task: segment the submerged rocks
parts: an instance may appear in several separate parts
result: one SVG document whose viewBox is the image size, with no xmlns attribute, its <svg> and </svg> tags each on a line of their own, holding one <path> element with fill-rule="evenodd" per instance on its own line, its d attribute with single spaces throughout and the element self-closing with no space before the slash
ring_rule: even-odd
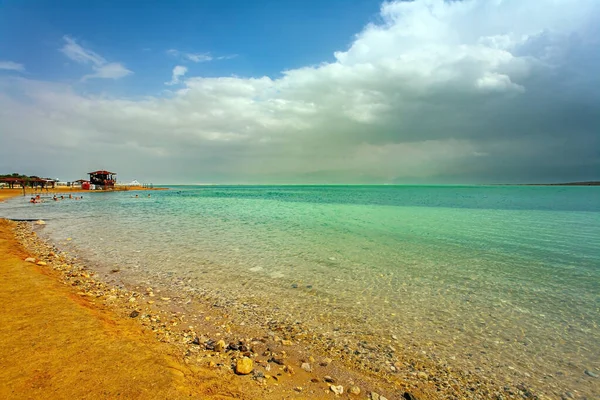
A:
<svg viewBox="0 0 600 400">
<path fill-rule="evenodd" d="M 357 386 L 353 386 L 348 389 L 348 393 L 352 394 L 353 395 L 359 395 L 361 393 L 361 389 Z"/>
<path fill-rule="evenodd" d="M 594 378 L 598 378 L 598 374 L 595 373 L 589 370 L 585 370 L 584 373 L 589 376 Z"/>
<path fill-rule="evenodd" d="M 344 389 L 342 385 L 332 385 L 331 384 L 330 389 L 334 394 L 339 395 L 343 394 L 344 390 Z"/>
<path fill-rule="evenodd" d="M 301 368 L 307 372 L 312 372 L 312 368 L 310 364 L 308 363 L 302 363 L 301 366 Z"/>
<path fill-rule="evenodd" d="M 241 375 L 245 375 L 250 374 L 253 370 L 253 362 L 250 358 L 246 357 L 245 357 L 241 359 L 238 359 L 236 363 L 235 370 L 236 374 Z"/>
<path fill-rule="evenodd" d="M 320 363 L 321 366 L 328 366 L 333 360 L 330 358 L 324 358 Z"/>
</svg>

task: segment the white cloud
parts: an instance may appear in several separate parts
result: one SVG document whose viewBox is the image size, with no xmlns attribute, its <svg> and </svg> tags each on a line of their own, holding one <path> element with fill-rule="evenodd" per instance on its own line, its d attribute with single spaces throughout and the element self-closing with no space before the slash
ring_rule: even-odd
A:
<svg viewBox="0 0 600 400">
<path fill-rule="evenodd" d="M 116 79 L 124 77 L 133 73 L 133 72 L 124 67 L 121 63 L 108 63 L 106 59 L 94 52 L 81 46 L 72 38 L 65 35 L 63 38 L 66 42 L 60 50 L 63 53 L 72 60 L 82 64 L 92 64 L 93 74 L 86 75 L 81 79 L 84 80 L 95 78 Z"/>
<path fill-rule="evenodd" d="M 86 75 L 81 79 L 84 80 L 95 78 L 99 78 L 116 79 L 124 77 L 133 73 L 133 72 L 129 70 L 119 63 L 109 63 L 98 67 L 94 66 L 93 68 L 95 72 L 92 74 Z"/>
<path fill-rule="evenodd" d="M 223 60 L 232 59 L 238 56 L 236 54 L 214 57 L 211 53 L 207 52 L 203 53 L 189 53 L 181 52 L 175 49 L 169 49 L 166 53 L 171 56 L 175 57 L 179 57 L 183 60 L 191 61 L 197 63 L 207 62 L 215 60 Z"/>
<path fill-rule="evenodd" d="M 149 97 L 137 100 L 78 94 L 66 85 L 51 85 L 25 80 L 0 83 L 0 130 L 16 143 L 1 147 L 0 157 L 18 164 L 19 142 L 35 143 L 40 152 L 71 146 L 94 146 L 115 163 L 115 169 L 131 170 L 137 175 L 166 176 L 190 181 L 255 182 L 259 181 L 360 182 L 461 178 L 514 180 L 527 174 L 589 173 L 600 160 L 597 129 L 600 112 L 599 78 L 594 72 L 600 69 L 599 48 L 600 5 L 594 0 L 523 0 L 518 2 L 477 0 L 453 1 L 419 0 L 384 3 L 381 10 L 382 23 L 367 25 L 346 50 L 336 52 L 334 62 L 285 71 L 281 78 L 259 77 L 185 78 L 188 69 L 180 65 L 174 68 L 171 83 L 184 83 L 184 87 L 164 97 Z M 96 67 L 111 65 L 104 62 L 96 65 L 97 54 L 71 48 L 70 54 Z M 88 158 L 82 156 L 68 165 L 87 165 Z M 185 54 L 173 49 L 167 53 L 185 59 Z M 27 100 L 7 93 L 20 92 Z M 124 72 L 115 67 L 114 76 Z"/>
<path fill-rule="evenodd" d="M 191 61 L 198 63 L 201 62 L 207 62 L 213 60 L 213 57 L 208 53 L 186 53 L 185 52 L 184 57 Z"/>
<path fill-rule="evenodd" d="M 85 49 L 81 46 L 73 39 L 66 35 L 63 38 L 66 42 L 60 50 L 62 52 L 69 58 L 77 62 L 84 64 L 90 63 L 96 66 L 100 66 L 106 63 L 105 59 L 96 53 L 90 50 Z"/>
<path fill-rule="evenodd" d="M 167 82 L 164 84 L 169 85 L 174 85 L 180 83 L 180 78 L 184 76 L 187 72 L 187 68 L 184 66 L 175 66 L 172 72 L 172 78 L 170 82 Z"/>
<path fill-rule="evenodd" d="M 24 72 L 25 70 L 24 66 L 21 64 L 10 61 L 0 61 L 0 70 L 11 70 L 20 72 Z"/>
</svg>

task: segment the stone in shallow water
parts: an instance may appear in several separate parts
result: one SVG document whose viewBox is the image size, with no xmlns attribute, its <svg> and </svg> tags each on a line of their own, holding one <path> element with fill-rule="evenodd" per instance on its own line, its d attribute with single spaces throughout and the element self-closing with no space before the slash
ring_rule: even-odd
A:
<svg viewBox="0 0 600 400">
<path fill-rule="evenodd" d="M 26 262 L 35 263 L 36 261 L 36 259 L 32 257 L 29 257 L 24 260 Z"/>
<path fill-rule="evenodd" d="M 330 389 L 334 394 L 339 395 L 343 394 L 344 390 L 343 386 L 341 385 L 335 386 L 337 385 L 332 385 L 331 384 Z"/>
<path fill-rule="evenodd" d="M 361 392 L 360 388 L 357 386 L 353 386 L 349 388 L 348 392 L 353 395 L 359 395 Z"/>
<path fill-rule="evenodd" d="M 137 318 L 135 317 L 139 316 L 140 313 L 136 310 L 135 310 L 131 312 L 130 315 L 131 318 Z"/>
<path fill-rule="evenodd" d="M 236 365 L 235 372 L 240 375 L 245 375 L 250 374 L 253 370 L 253 362 L 250 358 L 246 357 L 237 360 Z"/>
<path fill-rule="evenodd" d="M 320 365 L 323 366 L 328 366 L 333 360 L 330 358 L 325 358 L 321 361 Z"/>
<path fill-rule="evenodd" d="M 599 375 L 589 370 L 584 370 L 585 374 L 591 377 L 595 378 L 599 377 L 597 376 Z"/>
<path fill-rule="evenodd" d="M 312 368 L 310 364 L 308 363 L 302 363 L 301 368 L 306 371 L 308 372 L 312 372 Z"/>
<path fill-rule="evenodd" d="M 45 225 L 46 223 L 46 222 L 42 220 L 38 220 L 34 223 L 37 225 Z"/>
</svg>

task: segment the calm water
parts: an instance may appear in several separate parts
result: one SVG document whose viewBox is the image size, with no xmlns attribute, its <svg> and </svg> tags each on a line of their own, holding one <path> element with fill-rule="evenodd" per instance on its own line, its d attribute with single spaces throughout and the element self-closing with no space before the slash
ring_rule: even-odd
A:
<svg viewBox="0 0 600 400">
<path fill-rule="evenodd" d="M 321 186 L 199 187 L 183 186 L 134 198 L 132 193 L 89 193 L 82 202 L 69 200 L 32 205 L 19 198 L 0 204 L 0 215 L 16 218 L 31 217 L 49 220 L 44 233 L 59 244 L 72 237 L 67 246 L 94 261 L 119 267 L 126 272 L 170 284 L 184 284 L 186 290 L 199 290 L 236 299 L 275 305 L 283 311 L 328 327 L 337 319 L 346 321 L 356 332 L 398 335 L 402 341 L 449 359 L 458 358 L 491 373 L 508 374 L 565 390 L 579 390 L 589 396 L 599 396 L 598 380 L 584 375 L 584 369 L 600 371 L 600 187 Z"/>
</svg>

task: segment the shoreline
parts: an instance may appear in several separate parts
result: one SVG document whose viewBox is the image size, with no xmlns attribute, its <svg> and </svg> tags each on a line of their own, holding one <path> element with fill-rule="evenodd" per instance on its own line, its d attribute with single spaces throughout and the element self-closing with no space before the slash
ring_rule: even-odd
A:
<svg viewBox="0 0 600 400">
<path fill-rule="evenodd" d="M 104 191 L 86 190 L 80 188 L 64 187 L 58 187 L 54 188 L 42 189 L 25 188 L 25 195 L 22 188 L 0 188 L 0 202 L 12 198 L 21 196 L 25 197 L 35 195 L 39 195 L 68 194 L 98 193 L 112 192 L 113 190 Z M 151 191 L 170 190 L 167 188 L 160 187 L 156 188 L 132 187 L 122 187 L 114 190 L 116 192 L 127 191 Z"/>
<path fill-rule="evenodd" d="M 257 398 L 257 390 L 246 390 L 243 380 L 235 380 L 218 369 L 205 366 L 192 366 L 182 363 L 176 349 L 157 341 L 134 321 L 119 315 L 119 309 L 100 300 L 113 291 L 105 285 L 94 281 L 91 274 L 79 266 L 62 270 L 55 264 L 66 260 L 46 250 L 35 257 L 36 263 L 24 261 L 33 254 L 23 247 L 24 235 L 34 238 L 35 234 L 26 232 L 24 225 L 0 219 L 0 314 L 2 318 L 0 333 L 3 339 L 0 345 L 0 397 L 7 399 L 35 398 L 82 399 L 141 398 L 169 398 L 222 399 L 218 394 L 243 399 Z M 66 278 L 76 278 L 86 282 L 83 290 L 72 284 L 66 285 Z"/>
<path fill-rule="evenodd" d="M 405 391 L 419 399 L 468 398 L 521 398 L 525 394 L 533 396 L 532 391 L 521 384 L 511 387 L 499 382 L 494 383 L 468 371 L 456 371 L 446 365 L 444 370 L 422 360 L 416 359 L 405 353 L 407 349 L 389 339 L 387 347 L 367 341 L 360 349 L 365 356 L 382 354 L 387 360 L 384 365 L 392 371 L 406 371 L 402 374 L 395 374 L 385 370 L 364 368 L 348 347 L 322 337 L 308 337 L 302 325 L 269 319 L 266 325 L 246 324 L 244 318 L 236 318 L 236 309 L 230 305 L 213 303 L 214 299 L 186 297 L 180 293 L 161 292 L 161 288 L 149 288 L 134 282 L 109 289 L 114 294 L 107 297 L 98 297 L 104 305 L 119 309 L 123 319 L 138 312 L 137 319 L 145 329 L 150 330 L 160 342 L 169 343 L 182 355 L 185 364 L 204 365 L 213 363 L 231 373 L 231 367 L 242 353 L 235 349 L 235 343 L 249 343 L 258 350 L 253 357 L 256 366 L 254 380 L 260 386 L 269 387 L 271 381 L 286 392 L 317 398 L 321 394 L 327 396 L 332 395 L 330 386 L 342 385 L 346 391 L 354 385 L 361 389 L 360 398 L 366 398 L 370 392 L 378 393 L 390 400 L 404 398 Z M 80 296 L 86 297 L 98 281 L 108 285 L 98 269 L 90 269 L 79 260 L 71 258 L 53 245 L 41 241 L 37 236 L 29 233 L 34 225 L 20 223 L 18 231 L 28 251 L 43 257 L 48 266 L 59 272 L 64 283 L 76 286 Z M 220 364 L 214 361 L 214 345 L 221 339 L 234 344 L 233 348 L 216 355 L 227 362 Z M 73 279 L 72 268 L 65 269 L 63 265 L 73 265 L 89 277 Z M 43 254 L 55 253 L 61 262 L 60 266 Z M 280 369 L 284 376 L 274 378 L 271 371 Z M 311 372 L 302 370 L 304 362 L 309 364 Z M 159 323 L 167 320 L 176 324 L 171 326 Z M 254 313 L 251 303 L 245 313 Z M 324 382 L 326 377 L 333 377 L 333 382 Z M 113 277 L 119 276 L 118 271 L 110 271 Z M 334 362 L 324 363 L 326 358 L 333 358 Z M 263 319 L 265 314 L 255 313 Z M 194 314 L 199 318 L 188 318 Z M 399 353 L 394 346 L 400 346 Z"/>
<path fill-rule="evenodd" d="M 40 273 L 48 276 L 70 288 L 71 295 L 87 300 L 89 308 L 106 308 L 114 312 L 117 320 L 137 323 L 142 330 L 152 336 L 154 341 L 166 345 L 183 365 L 218 371 L 236 384 L 252 383 L 252 388 L 245 387 L 243 393 L 259 391 L 253 398 L 261 399 L 297 397 L 315 399 L 340 397 L 333 393 L 331 386 L 344 388 L 346 394 L 351 387 L 358 387 L 361 393 L 350 398 L 371 398 L 370 392 L 374 392 L 389 400 L 405 398 L 403 386 L 350 370 L 339 360 L 329 358 L 326 354 L 307 355 L 299 342 L 291 342 L 285 327 L 273 327 L 282 336 L 261 334 L 253 327 L 238 326 L 234 328 L 228 321 L 230 317 L 227 310 L 206 305 L 202 308 L 203 324 L 192 326 L 177 304 L 160 289 L 144 293 L 132 288 L 113 287 L 99 279 L 97 273 L 38 237 L 31 224 L 23 222 L 15 223 L 0 219 L 0 225 L 13 224 L 15 237 L 28 255 L 33 255 L 36 263 L 40 262 L 45 265 L 38 266 L 22 261 L 25 265 L 41 269 Z M 242 357 L 250 357 L 254 363 L 254 373 L 248 376 L 239 376 L 234 373 L 236 361 Z M 434 399 L 442 398 L 415 388 L 410 392 L 413 399 Z M 218 341 L 226 338 L 226 349 L 219 351 Z M 305 363 L 311 365 L 302 369 Z"/>
</svg>

